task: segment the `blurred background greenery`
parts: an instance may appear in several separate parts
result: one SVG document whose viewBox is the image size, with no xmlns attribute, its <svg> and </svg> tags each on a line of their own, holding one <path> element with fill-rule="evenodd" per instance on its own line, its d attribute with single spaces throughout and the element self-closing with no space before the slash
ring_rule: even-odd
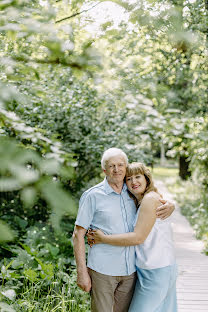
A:
<svg viewBox="0 0 208 312">
<path fill-rule="evenodd" d="M 0 5 L 0 266 L 0 309 L 7 311 L 89 311 L 89 296 L 77 288 L 71 237 L 80 195 L 83 191 L 101 180 L 100 158 L 104 150 L 113 146 L 121 148 L 128 154 L 130 161 L 142 161 L 152 168 L 155 177 L 163 180 L 176 195 L 183 212 L 194 227 L 197 237 L 205 241 L 205 253 L 208 253 L 208 146 L 207 141 L 208 119 L 208 100 L 207 96 L 208 78 L 207 46 L 208 40 L 208 5 L 206 0 L 159 0 L 128 1 L 122 0 L 107 1 L 83 0 L 1 0 Z"/>
</svg>

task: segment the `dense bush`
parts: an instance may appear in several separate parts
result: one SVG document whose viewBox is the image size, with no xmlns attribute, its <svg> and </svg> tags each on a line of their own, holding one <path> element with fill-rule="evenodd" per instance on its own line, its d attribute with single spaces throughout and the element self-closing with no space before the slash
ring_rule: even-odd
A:
<svg viewBox="0 0 208 312">
<path fill-rule="evenodd" d="M 5 303 L 11 304 L 16 311 L 46 311 L 80 311 L 89 311 L 89 294 L 84 294 L 76 287 L 76 272 L 74 268 L 74 260 L 72 251 L 71 232 L 72 228 L 68 229 L 68 222 L 66 234 L 55 234 L 51 227 L 47 225 L 40 225 L 29 228 L 26 235 L 18 245 L 3 245 L 2 248 L 7 250 L 10 254 L 10 260 L 1 260 L 1 270 L 0 277 L 2 282 L 0 287 L 1 297 Z"/>
</svg>

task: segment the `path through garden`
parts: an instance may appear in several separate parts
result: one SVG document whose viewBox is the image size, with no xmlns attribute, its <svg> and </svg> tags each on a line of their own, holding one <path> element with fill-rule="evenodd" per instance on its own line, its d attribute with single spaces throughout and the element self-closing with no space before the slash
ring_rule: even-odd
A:
<svg viewBox="0 0 208 312">
<path fill-rule="evenodd" d="M 179 275 L 177 281 L 177 293 L 179 309 L 179 312 L 195 312 L 208 311 L 208 256 L 202 255 L 203 243 L 195 238 L 194 231 L 185 217 L 181 215 L 180 210 L 176 203 L 176 210 L 173 215 L 172 220 L 177 261 L 179 268 Z M 157 181 L 157 187 L 166 199 L 173 200 L 173 195 L 170 194 L 162 181 Z"/>
</svg>

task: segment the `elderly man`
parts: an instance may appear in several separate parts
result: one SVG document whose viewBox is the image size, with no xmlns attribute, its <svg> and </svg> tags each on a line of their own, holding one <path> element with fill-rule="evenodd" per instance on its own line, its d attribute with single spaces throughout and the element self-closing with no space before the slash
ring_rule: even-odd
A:
<svg viewBox="0 0 208 312">
<path fill-rule="evenodd" d="M 80 288 L 87 292 L 91 291 L 91 312 L 127 312 L 133 295 L 136 280 L 135 255 L 134 246 L 123 247 L 101 244 L 97 244 L 89 249 L 88 261 L 86 266 L 85 247 L 85 243 L 84 239 L 86 232 L 89 228 L 98 228 L 107 234 L 113 234 L 124 233 L 133 231 L 133 223 L 136 212 L 135 202 L 129 196 L 124 179 L 128 163 L 128 159 L 126 155 L 122 150 L 115 148 L 111 148 L 104 152 L 101 162 L 102 168 L 106 176 L 104 181 L 84 192 L 81 198 L 73 236 L 75 257 L 77 266 L 77 283 Z M 163 203 L 159 212 L 160 217 L 165 218 L 169 216 L 174 210 L 174 205 L 170 203 Z"/>
</svg>

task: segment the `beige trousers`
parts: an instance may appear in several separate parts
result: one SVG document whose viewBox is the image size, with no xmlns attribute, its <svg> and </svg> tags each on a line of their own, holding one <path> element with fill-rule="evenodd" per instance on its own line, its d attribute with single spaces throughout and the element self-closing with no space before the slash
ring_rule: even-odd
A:
<svg viewBox="0 0 208 312">
<path fill-rule="evenodd" d="M 128 276 L 111 276 L 102 274 L 88 268 L 92 282 L 91 299 L 91 312 L 127 312 L 132 298 L 137 277 L 136 272 Z"/>
</svg>

